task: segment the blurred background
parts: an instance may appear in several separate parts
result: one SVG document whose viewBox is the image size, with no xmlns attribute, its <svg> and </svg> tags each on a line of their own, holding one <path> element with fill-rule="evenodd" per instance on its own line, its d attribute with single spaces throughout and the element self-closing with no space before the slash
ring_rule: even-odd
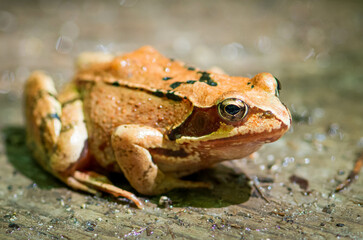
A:
<svg viewBox="0 0 363 240">
<path fill-rule="evenodd" d="M 180 60 L 203 69 L 219 66 L 231 75 L 238 75 L 251 77 L 260 72 L 270 72 L 282 82 L 281 98 L 291 111 L 293 118 L 292 128 L 284 137 L 275 143 L 266 145 L 253 160 L 238 161 L 233 167 L 259 179 L 270 179 L 264 190 L 273 201 L 292 216 L 302 216 L 296 222 L 311 226 L 312 232 L 323 228 L 325 221 L 332 222 L 324 231 L 328 237 L 336 236 L 337 231 L 353 238 L 363 237 L 361 221 L 363 198 L 363 177 L 359 178 L 348 191 L 332 195 L 331 190 L 345 179 L 363 145 L 363 1 L 313 0 L 243 0 L 162 0 L 158 1 L 142 0 L 110 0 L 106 1 L 86 0 L 73 1 L 69 0 L 0 0 L 0 129 L 8 129 L 17 125 L 18 137 L 23 139 L 22 93 L 25 80 L 33 70 L 42 69 L 53 77 L 58 88 L 71 79 L 74 72 L 74 60 L 79 53 L 86 51 L 100 51 L 118 53 L 132 51 L 144 45 L 151 45 L 168 57 Z M 3 203 L 16 201 L 9 209 L 30 208 L 40 200 L 30 198 L 37 193 L 49 203 L 48 207 L 58 207 L 47 191 L 39 191 L 26 187 L 33 180 L 16 173 L 14 168 L 35 171 L 28 153 L 23 152 L 8 158 L 11 164 L 6 160 L 4 142 L 0 139 L 0 158 L 3 169 L 0 195 L 6 199 Z M 308 180 L 310 192 L 301 194 L 301 189 L 289 180 L 294 174 Z M 249 206 L 264 219 L 272 214 L 262 213 L 268 209 L 255 205 L 266 203 L 255 199 Z M 280 218 L 269 227 L 258 219 L 254 228 L 265 227 L 279 231 Z M 199 219 L 199 210 L 193 210 L 188 216 L 192 219 Z M 24 143 L 15 139 L 14 152 L 19 151 L 19 143 L 24 150 Z M 332 217 L 348 224 L 346 228 L 336 225 Z M 0 137 L 13 135 L 5 130 L 0 132 Z M 222 208 L 213 210 L 218 216 L 224 214 Z M 53 194 L 64 194 L 65 190 L 53 190 Z M 21 197 L 23 189 L 30 199 Z M 90 214 L 76 212 L 88 219 Z M 27 165 L 17 159 L 27 159 Z M 238 205 L 232 205 L 228 210 L 233 210 Z M 291 231 L 301 231 L 292 226 Z M 256 220 L 250 218 L 248 224 Z M 237 190 L 232 186 L 233 194 Z"/>
</svg>

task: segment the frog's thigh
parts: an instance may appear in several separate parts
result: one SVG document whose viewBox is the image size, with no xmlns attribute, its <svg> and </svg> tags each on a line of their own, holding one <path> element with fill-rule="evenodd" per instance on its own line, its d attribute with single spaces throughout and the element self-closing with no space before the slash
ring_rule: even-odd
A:
<svg viewBox="0 0 363 240">
<path fill-rule="evenodd" d="M 74 97 L 70 99 L 63 104 L 62 105 L 62 114 L 61 118 L 62 128 L 54 152 L 51 157 L 50 166 L 57 171 L 62 172 L 67 171 L 69 167 L 79 161 L 86 143 L 88 136 L 83 113 L 83 104 L 77 91 L 77 90 L 70 88 L 67 89 L 67 94 Z"/>
<path fill-rule="evenodd" d="M 56 98 L 56 91 L 52 79 L 48 76 L 41 72 L 37 71 L 38 72 L 33 72 L 26 82 L 24 93 L 25 105 L 27 140 L 29 147 L 33 152 L 38 162 L 46 169 L 50 171 L 48 163 L 49 163 L 48 154 L 52 153 L 54 147 L 58 140 L 61 129 L 61 123 L 60 119 L 61 113 L 61 105 Z"/>
<path fill-rule="evenodd" d="M 150 148 L 157 148 L 162 147 L 163 139 L 163 135 L 157 130 L 151 127 L 129 124 L 131 125 L 122 125 L 117 128 L 112 136 L 112 146 L 115 154 L 116 160 L 124 174 L 132 186 L 139 192 L 143 194 L 150 195 L 160 194 L 175 188 L 186 188 L 209 187 L 212 186 L 208 183 L 185 181 L 166 175 L 158 169 L 157 165 L 153 163 L 151 153 L 147 150 Z"/>
</svg>

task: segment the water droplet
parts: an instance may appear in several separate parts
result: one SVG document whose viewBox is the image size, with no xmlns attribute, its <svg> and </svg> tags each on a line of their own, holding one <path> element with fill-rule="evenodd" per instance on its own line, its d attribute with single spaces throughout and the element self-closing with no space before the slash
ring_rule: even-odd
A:
<svg viewBox="0 0 363 240">
<path fill-rule="evenodd" d="M 303 61 L 305 62 L 306 61 L 311 58 L 315 56 L 315 49 L 313 48 L 311 48 L 309 52 L 306 57 L 305 57 Z"/>
<path fill-rule="evenodd" d="M 275 164 L 272 166 L 271 167 L 271 171 L 273 172 L 279 170 L 279 166 Z"/>
<path fill-rule="evenodd" d="M 275 159 L 274 155 L 270 154 L 267 156 L 267 160 L 270 162 L 274 161 Z"/>
<path fill-rule="evenodd" d="M 15 80 L 15 74 L 12 72 L 7 70 L 3 72 L 0 79 L 0 94 L 5 94 L 9 93 Z"/>
<path fill-rule="evenodd" d="M 294 157 L 285 157 L 282 163 L 283 168 L 284 167 L 287 167 L 289 164 L 294 162 L 295 161 Z"/>
<path fill-rule="evenodd" d="M 56 50 L 61 53 L 68 53 L 72 50 L 73 44 L 73 43 L 72 39 L 66 36 L 60 36 L 57 41 L 56 46 Z"/>
<path fill-rule="evenodd" d="M 125 60 L 122 60 L 120 63 L 122 67 L 126 67 L 127 63 Z"/>
<path fill-rule="evenodd" d="M 326 140 L 326 135 L 321 133 L 317 133 L 316 135 L 315 133 L 315 139 L 320 142 L 322 142 Z"/>
</svg>

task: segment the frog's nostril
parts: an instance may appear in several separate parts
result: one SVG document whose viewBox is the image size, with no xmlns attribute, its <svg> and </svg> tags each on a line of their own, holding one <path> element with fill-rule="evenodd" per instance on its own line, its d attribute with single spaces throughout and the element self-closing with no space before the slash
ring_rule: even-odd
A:
<svg viewBox="0 0 363 240">
<path fill-rule="evenodd" d="M 273 117 L 274 115 L 271 111 L 267 110 L 269 111 L 266 111 L 262 114 L 264 114 L 264 117 L 269 118 Z"/>
</svg>

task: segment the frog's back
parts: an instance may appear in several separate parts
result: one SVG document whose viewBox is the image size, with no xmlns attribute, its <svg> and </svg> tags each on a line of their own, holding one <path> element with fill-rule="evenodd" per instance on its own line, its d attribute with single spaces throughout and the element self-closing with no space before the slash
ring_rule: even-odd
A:
<svg viewBox="0 0 363 240">
<path fill-rule="evenodd" d="M 216 99 L 225 92 L 232 91 L 244 91 L 250 89 L 247 83 L 250 78 L 236 77 L 232 77 L 227 75 L 204 71 L 186 65 L 182 62 L 165 57 L 153 48 L 149 46 L 145 46 L 135 51 L 116 57 L 110 63 L 96 65 L 80 72 L 76 75 L 76 81 L 103 81 L 104 83 L 116 86 L 125 86 L 129 88 L 142 89 L 160 97 L 161 96 L 176 100 L 189 99 L 195 106 L 202 107 L 209 107 L 215 104 Z"/>
<path fill-rule="evenodd" d="M 284 107 L 278 98 L 278 92 L 279 88 L 278 81 L 270 73 L 262 73 L 258 74 L 253 78 L 238 77 L 230 76 L 213 72 L 203 71 L 186 65 L 182 62 L 165 57 L 153 48 L 149 46 L 144 46 L 137 50 L 112 59 L 111 61 L 101 64 L 96 64 L 77 73 L 75 77 L 75 81 L 80 83 L 89 82 L 99 82 L 109 85 L 146 92 L 155 96 L 161 99 L 167 99 L 176 102 L 189 102 L 192 107 L 207 108 L 214 106 L 221 100 L 230 95 L 238 98 L 242 100 L 251 108 L 255 107 L 264 111 L 269 111 L 276 115 L 281 115 L 284 123 L 289 125 L 290 118 Z"/>
</svg>

